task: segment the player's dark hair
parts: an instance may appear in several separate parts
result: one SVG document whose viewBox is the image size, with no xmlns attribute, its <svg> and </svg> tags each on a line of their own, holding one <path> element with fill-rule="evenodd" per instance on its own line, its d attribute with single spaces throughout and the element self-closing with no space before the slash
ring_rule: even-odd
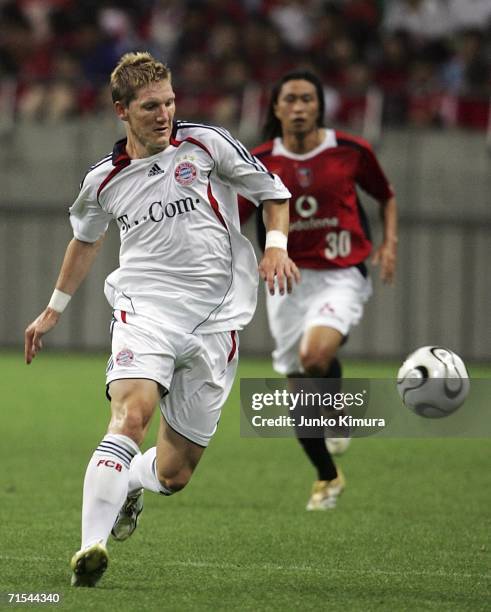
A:
<svg viewBox="0 0 491 612">
<path fill-rule="evenodd" d="M 316 90 L 319 106 L 319 114 L 317 120 L 317 126 L 321 128 L 324 124 L 325 103 L 323 87 L 321 81 L 314 73 L 304 70 L 290 71 L 282 77 L 272 88 L 270 100 L 263 129 L 263 136 L 266 141 L 282 135 L 281 123 L 274 113 L 274 107 L 278 100 L 282 88 L 285 83 L 292 80 L 304 80 L 313 84 Z"/>
</svg>

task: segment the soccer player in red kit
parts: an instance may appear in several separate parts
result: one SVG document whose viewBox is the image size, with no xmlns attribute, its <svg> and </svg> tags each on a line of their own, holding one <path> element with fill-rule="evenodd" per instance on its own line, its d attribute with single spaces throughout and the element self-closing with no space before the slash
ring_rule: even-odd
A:
<svg viewBox="0 0 491 612">
<path fill-rule="evenodd" d="M 275 341 L 273 364 L 276 371 L 289 377 L 330 378 L 335 390 L 341 388 L 341 365 L 336 356 L 350 329 L 360 321 L 365 303 L 372 293 L 371 282 L 365 261 L 372 253 L 372 263 L 380 266 L 381 280 L 390 284 L 394 282 L 397 241 L 397 208 L 394 193 L 370 145 L 365 140 L 323 126 L 324 98 L 322 84 L 314 74 L 306 71 L 297 71 L 285 75 L 273 88 L 264 130 L 266 141 L 252 151 L 269 170 L 280 177 L 291 193 L 288 250 L 290 256 L 301 270 L 302 280 L 295 294 L 286 296 L 267 295 L 267 308 L 270 328 Z M 340 470 L 336 468 L 323 436 L 305 438 L 297 428 L 297 437 L 318 473 L 307 506 L 307 510 L 321 510 L 334 507 L 338 496 L 344 488 L 345 480 Z M 358 186 L 380 203 L 383 226 L 383 242 L 373 252 L 368 223 L 357 193 Z M 255 209 L 252 202 L 239 198 L 241 222 L 245 222 Z M 259 213 L 257 225 L 260 243 L 263 239 L 264 227 Z"/>
</svg>

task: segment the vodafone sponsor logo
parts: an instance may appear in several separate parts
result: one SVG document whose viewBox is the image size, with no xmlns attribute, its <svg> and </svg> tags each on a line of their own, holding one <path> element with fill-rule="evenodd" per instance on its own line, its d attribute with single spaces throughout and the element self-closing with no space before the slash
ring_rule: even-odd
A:
<svg viewBox="0 0 491 612">
<path fill-rule="evenodd" d="M 304 221 L 302 220 L 296 221 L 290 224 L 289 230 L 290 232 L 299 231 L 304 231 L 320 229 L 328 227 L 338 227 L 340 221 L 335 217 L 330 218 L 310 219 Z"/>
<path fill-rule="evenodd" d="M 303 218 L 309 218 L 313 216 L 317 211 L 319 206 L 317 201 L 315 197 L 307 195 L 302 195 L 296 200 L 295 205 L 295 209 L 298 215 Z"/>
</svg>

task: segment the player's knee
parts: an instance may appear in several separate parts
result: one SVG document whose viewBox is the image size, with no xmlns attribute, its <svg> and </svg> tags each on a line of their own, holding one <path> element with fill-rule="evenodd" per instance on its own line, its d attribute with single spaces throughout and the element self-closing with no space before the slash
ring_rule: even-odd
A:
<svg viewBox="0 0 491 612">
<path fill-rule="evenodd" d="M 314 348 L 308 347 L 300 351 L 300 361 L 305 372 L 308 376 L 315 377 L 322 377 L 328 369 L 333 357 L 331 353 L 321 349 L 322 348 Z"/>
</svg>

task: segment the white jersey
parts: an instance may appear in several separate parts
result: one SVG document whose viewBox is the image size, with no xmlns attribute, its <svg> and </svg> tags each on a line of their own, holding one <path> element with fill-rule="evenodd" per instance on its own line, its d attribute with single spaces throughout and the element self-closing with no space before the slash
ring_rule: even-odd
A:
<svg viewBox="0 0 491 612">
<path fill-rule="evenodd" d="M 91 168 L 84 179 L 77 199 L 70 209 L 70 216 L 75 238 L 87 242 L 94 242 L 105 233 L 111 220 L 115 219 L 119 227 L 121 243 L 119 267 L 106 278 L 105 295 L 113 308 L 149 317 L 186 332 L 208 333 L 240 329 L 250 321 L 255 309 L 258 283 L 257 264 L 251 244 L 240 232 L 236 192 L 257 204 L 268 199 L 287 199 L 291 195 L 279 178 L 271 173 L 224 129 L 179 121 L 175 124 L 170 145 L 163 152 L 141 159 L 130 159 L 126 153 L 126 139 L 116 143 L 112 154 Z"/>
</svg>

